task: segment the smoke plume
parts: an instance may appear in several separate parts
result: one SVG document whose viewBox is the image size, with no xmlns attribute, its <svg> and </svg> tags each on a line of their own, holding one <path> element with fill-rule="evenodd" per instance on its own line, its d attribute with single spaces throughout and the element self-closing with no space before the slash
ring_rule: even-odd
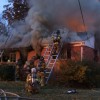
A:
<svg viewBox="0 0 100 100">
<path fill-rule="evenodd" d="M 16 21 L 14 25 L 10 32 L 12 35 L 7 44 L 7 46 L 17 47 L 24 46 L 31 44 L 34 49 L 40 54 L 41 48 L 44 42 L 47 43 L 50 39 L 49 37 L 52 31 L 58 28 L 60 27 L 58 26 L 63 26 L 67 28 L 67 30 L 72 30 L 75 35 L 72 35 L 71 32 L 68 31 L 64 32 L 63 36 L 70 36 L 70 33 L 73 38 L 71 39 L 79 39 L 79 38 L 76 32 L 87 31 L 92 31 L 97 34 L 95 35 L 98 37 L 100 37 L 98 33 L 99 33 L 100 30 L 99 29 L 100 24 L 96 24 L 100 22 L 100 4 L 99 0 L 80 0 L 81 5 L 83 13 L 83 15 L 86 27 L 84 27 L 81 14 L 79 5 L 78 0 L 27 0 L 27 1 L 29 5 L 30 9 L 26 18 L 25 17 L 25 22 L 21 21 L 17 22 Z M 96 42 L 100 41 L 100 38 L 96 38 Z M 100 46 L 98 43 L 98 48 L 99 50 Z M 98 31 L 98 32 L 95 31 L 99 30 Z"/>
</svg>

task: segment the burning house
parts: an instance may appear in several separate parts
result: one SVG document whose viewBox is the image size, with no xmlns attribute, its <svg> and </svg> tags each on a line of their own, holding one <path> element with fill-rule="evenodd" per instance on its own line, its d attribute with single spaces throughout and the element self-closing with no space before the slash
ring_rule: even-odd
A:
<svg viewBox="0 0 100 100">
<path fill-rule="evenodd" d="M 92 34 L 85 32 L 78 32 L 77 34 L 74 32 L 70 32 L 70 36 L 67 32 L 67 31 L 62 30 L 60 31 L 64 33 L 60 34 L 62 35 L 62 39 L 63 45 L 60 55 L 60 59 L 67 60 L 67 59 L 71 59 L 77 61 L 81 61 L 86 60 L 95 61 L 99 60 L 98 57 L 97 53 L 95 49 L 95 41 L 94 34 Z M 40 55 L 44 56 L 44 54 L 46 50 L 45 48 L 50 44 L 52 43 L 49 37 L 49 41 L 45 44 L 45 43 L 41 45 L 38 45 L 37 50 L 36 52 L 36 50 L 32 48 L 31 44 L 26 45 L 25 47 L 21 47 L 20 45 L 20 47 L 6 48 L 3 53 L 1 58 L 1 62 L 6 62 L 10 60 L 10 62 L 15 62 L 19 59 L 23 59 L 24 63 L 27 60 L 31 60 L 31 58 L 37 54 L 39 52 Z"/>
<path fill-rule="evenodd" d="M 95 42 L 94 35 L 91 33 L 85 32 L 83 31 L 89 30 L 93 31 L 95 34 L 95 30 L 99 29 L 99 24 L 94 25 L 94 24 L 99 22 L 99 17 L 97 17 L 98 12 L 95 12 L 95 16 L 91 16 L 91 14 L 93 15 L 93 9 L 97 9 L 98 6 L 97 1 L 93 1 L 90 3 L 85 3 L 87 2 L 86 0 L 81 3 L 86 6 L 85 14 L 87 15 L 85 20 L 87 20 L 86 27 L 84 30 L 84 25 L 82 24 L 82 20 L 79 8 L 78 2 L 77 2 L 74 0 L 55 0 L 55 2 L 52 0 L 44 0 L 44 2 L 41 2 L 41 0 L 29 0 L 28 2 L 29 8 L 30 8 L 26 17 L 24 21 L 18 21 L 13 24 L 9 32 L 9 39 L 7 39 L 7 36 L 0 36 L 0 46 L 4 45 L 3 46 L 3 49 L 1 46 L 1 50 L 5 49 L 1 61 L 11 61 L 15 61 L 21 58 L 25 62 L 26 60 L 30 60 L 32 56 L 33 56 L 37 53 L 43 55 L 45 44 L 47 44 L 51 43 L 51 34 L 55 29 L 59 29 L 59 26 L 63 26 L 67 27 L 66 29 L 62 29 L 62 32 L 61 32 L 64 45 L 63 46 L 61 54 L 61 58 L 64 59 L 81 60 L 88 59 L 93 61 L 96 60 L 97 62 L 98 54 L 96 50 L 95 51 L 95 47 L 94 43 L 97 43 L 97 40 L 99 41 L 99 39 L 98 38 Z M 4 42 L 6 39 L 7 41 L 6 46 Z M 99 46 L 99 43 L 98 45 L 96 49 L 98 50 Z M 97 32 L 97 34 L 97 38 L 99 35 Z M 71 32 L 69 31 L 72 30 Z M 80 32 L 82 31 L 83 33 Z M 74 3 L 74 7 L 73 5 Z M 88 6 L 88 10 L 87 8 Z"/>
</svg>

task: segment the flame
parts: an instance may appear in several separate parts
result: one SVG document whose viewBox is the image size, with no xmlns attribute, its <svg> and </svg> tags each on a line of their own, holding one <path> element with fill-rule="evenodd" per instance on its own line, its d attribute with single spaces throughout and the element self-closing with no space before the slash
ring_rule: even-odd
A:
<svg viewBox="0 0 100 100">
<path fill-rule="evenodd" d="M 83 26 L 85 25 L 83 24 L 77 20 L 74 20 L 72 19 L 67 22 L 67 26 L 74 31 L 81 32 L 83 32 L 87 30 L 87 26 Z"/>
</svg>

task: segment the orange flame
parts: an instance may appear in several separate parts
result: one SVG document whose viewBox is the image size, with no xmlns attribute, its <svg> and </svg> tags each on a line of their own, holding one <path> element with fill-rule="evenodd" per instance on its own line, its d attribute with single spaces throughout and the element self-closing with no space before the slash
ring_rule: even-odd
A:
<svg viewBox="0 0 100 100">
<path fill-rule="evenodd" d="M 81 32 L 83 32 L 87 30 L 87 26 L 83 26 L 85 25 L 83 24 L 77 20 L 72 20 L 74 19 L 70 20 L 67 22 L 67 26 L 74 31 Z"/>
</svg>

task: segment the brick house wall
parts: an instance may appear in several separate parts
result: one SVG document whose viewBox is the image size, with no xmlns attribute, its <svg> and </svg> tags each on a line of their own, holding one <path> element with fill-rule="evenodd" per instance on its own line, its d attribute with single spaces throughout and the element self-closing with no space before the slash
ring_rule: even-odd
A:
<svg viewBox="0 0 100 100">
<path fill-rule="evenodd" d="M 72 46 L 71 51 L 71 59 L 75 61 L 80 61 L 81 59 L 81 46 Z"/>
<path fill-rule="evenodd" d="M 76 45 L 70 44 L 70 45 L 66 43 L 65 43 L 63 47 L 61 52 L 60 59 L 71 59 L 75 61 L 89 60 L 94 61 L 94 49 L 83 45 Z M 33 50 L 29 52 L 28 51 L 28 55 L 27 60 L 30 60 L 32 57 L 33 56 L 37 55 L 35 54 L 37 53 Z M 41 53 L 42 57 L 44 55 L 46 48 L 47 47 L 44 47 Z M 71 57 L 68 56 L 70 55 Z M 69 54 L 70 52 L 71 54 Z"/>
<path fill-rule="evenodd" d="M 98 54 L 98 61 L 100 64 L 100 54 Z"/>
<path fill-rule="evenodd" d="M 96 57 L 97 57 L 95 51 L 95 49 L 90 47 L 86 46 L 84 42 L 74 42 L 70 45 L 72 45 L 71 48 L 71 59 L 77 61 L 87 60 L 91 61 L 95 61 Z"/>
<path fill-rule="evenodd" d="M 74 41 L 71 45 L 71 43 L 64 43 L 61 53 L 60 57 L 60 61 L 62 58 L 62 60 L 66 59 L 64 60 L 71 59 L 75 61 L 89 60 L 94 61 L 95 53 L 94 54 L 94 49 L 86 46 L 81 43 L 83 42 L 75 42 L 74 44 Z M 30 50 L 29 52 L 28 50 L 27 60 L 31 60 L 32 57 L 36 55 L 36 52 L 34 50 Z M 16 59 L 17 61 L 20 57 L 20 52 L 16 52 Z M 46 48 L 47 47 L 44 47 L 41 53 L 42 57 L 44 55 Z M 100 61 L 100 56 L 98 57 L 99 59 L 99 63 Z"/>
<path fill-rule="evenodd" d="M 94 61 L 95 53 L 94 54 L 94 49 L 86 46 L 72 46 L 71 53 L 71 59 L 75 61 L 79 61 L 84 60 Z M 83 49 L 83 50 L 82 51 L 82 49 Z"/>
<path fill-rule="evenodd" d="M 87 60 L 94 61 L 95 53 L 94 54 L 94 49 L 86 46 L 84 46 L 83 49 L 83 60 Z"/>
</svg>

